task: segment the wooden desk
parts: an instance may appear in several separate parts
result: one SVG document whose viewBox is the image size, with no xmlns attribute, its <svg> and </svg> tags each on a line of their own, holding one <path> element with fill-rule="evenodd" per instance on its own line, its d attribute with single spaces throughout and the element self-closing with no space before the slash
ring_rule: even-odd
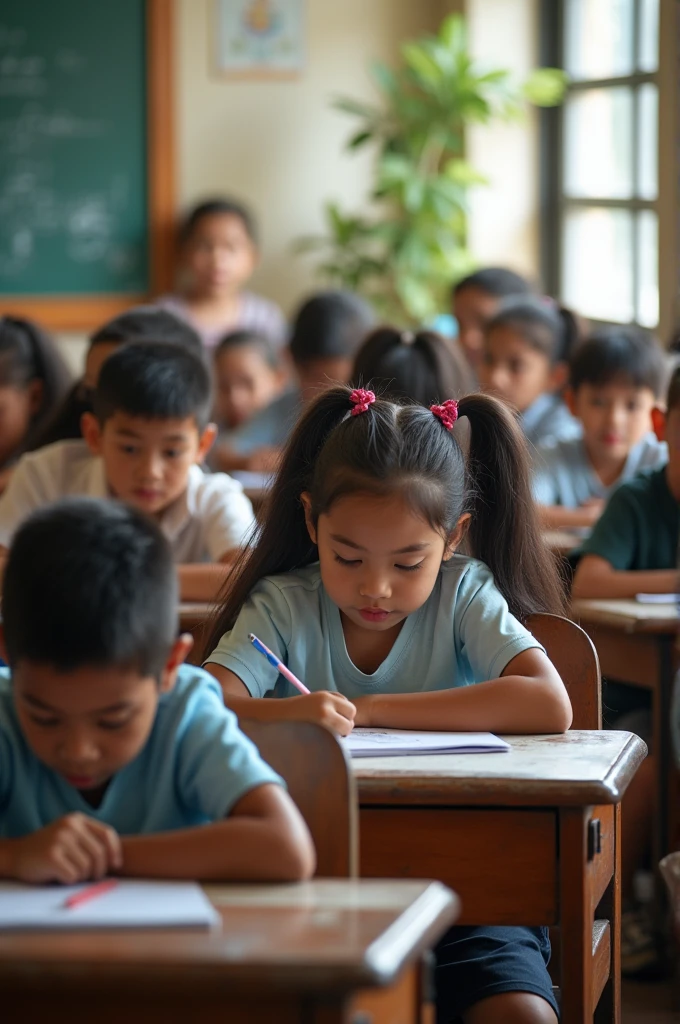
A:
<svg viewBox="0 0 680 1024">
<path fill-rule="evenodd" d="M 222 932 L 162 931 L 0 934 L 0 985 L 3 1023 L 22 1024 L 48 1020 L 53 1024 L 137 1024 L 212 1024 L 223 1019 L 231 1024 L 350 1024 L 360 1009 L 373 1012 L 373 1024 L 418 1024 L 421 1010 L 420 960 L 456 918 L 458 902 L 454 894 L 436 882 L 319 881 L 292 886 L 245 886 L 205 887 L 224 919 Z"/>
<path fill-rule="evenodd" d="M 591 1022 L 596 1005 L 598 1022 L 620 1020 L 620 800 L 645 754 L 645 743 L 629 732 L 571 732 L 563 736 L 508 737 L 512 747 L 510 753 L 362 759 L 354 761 L 360 804 L 360 863 L 362 876 L 434 877 L 455 888 L 462 900 L 461 924 L 552 925 L 560 928 L 560 950 L 554 951 L 561 990 L 563 1024 Z"/>
<path fill-rule="evenodd" d="M 656 862 L 668 852 L 678 819 L 675 796 L 677 779 L 672 757 L 669 724 L 673 682 L 678 663 L 676 645 L 680 624 L 677 605 L 673 602 L 657 605 L 628 600 L 577 600 L 572 603 L 572 618 L 579 623 L 590 636 L 597 650 L 603 677 L 648 689 L 652 692 L 653 728 L 652 746 L 658 765 L 657 807 L 654 857 Z"/>
<path fill-rule="evenodd" d="M 552 552 L 557 555 L 566 556 L 582 542 L 584 536 L 583 531 L 553 530 L 544 530 L 542 534 L 544 541 Z"/>
</svg>

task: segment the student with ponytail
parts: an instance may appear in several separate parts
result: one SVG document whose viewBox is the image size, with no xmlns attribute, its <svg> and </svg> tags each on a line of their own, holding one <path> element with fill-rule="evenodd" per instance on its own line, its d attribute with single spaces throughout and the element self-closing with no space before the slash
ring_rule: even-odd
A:
<svg viewBox="0 0 680 1024">
<path fill-rule="evenodd" d="M 542 542 L 530 489 L 525 442 L 515 418 L 500 400 L 481 394 L 427 408 L 377 399 L 372 391 L 336 387 L 321 395 L 305 412 L 287 446 L 256 542 L 236 569 L 206 649 L 206 668 L 221 682 L 226 704 L 244 718 L 312 720 L 344 736 L 356 725 L 517 733 L 564 732 L 571 722 L 571 708 L 563 683 L 543 650 L 521 622 L 533 612 L 561 612 L 562 591 L 553 560 Z M 557 1021 L 548 971 L 549 943 L 544 928 L 453 928 L 438 949 L 438 1019 L 449 1021 L 483 1003 L 484 1020 Z M 250 644 L 248 634 L 255 633 L 313 692 L 300 697 Z M 467 460 L 455 436 L 457 419 L 467 418 L 470 436 Z M 455 553 L 466 533 L 473 558 Z M 280 700 L 259 699 L 272 692 Z"/>
</svg>

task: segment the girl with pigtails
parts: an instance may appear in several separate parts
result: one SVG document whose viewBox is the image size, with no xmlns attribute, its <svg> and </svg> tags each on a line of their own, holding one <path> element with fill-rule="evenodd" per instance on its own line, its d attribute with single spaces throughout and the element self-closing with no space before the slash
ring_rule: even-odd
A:
<svg viewBox="0 0 680 1024">
<path fill-rule="evenodd" d="M 336 387 L 321 395 L 305 412 L 289 442 L 255 544 L 245 552 L 233 575 L 206 649 L 205 666 L 221 683 L 226 704 L 241 717 L 316 721 L 342 736 L 359 726 L 511 733 L 558 733 L 570 727 L 571 706 L 559 674 L 522 622 L 534 612 L 562 612 L 563 596 L 555 565 L 542 541 L 530 489 L 525 441 L 512 413 L 496 398 L 479 394 L 428 408 L 378 399 L 371 390 Z M 437 947 L 438 1021 L 554 1022 L 558 1014 L 546 966 L 551 952 L 545 928 L 455 927 Z M 301 697 L 250 644 L 249 633 L 259 637 L 312 692 Z M 464 416 L 470 424 L 467 459 L 456 438 L 455 423 Z M 456 553 L 464 537 L 473 557 Z"/>
</svg>

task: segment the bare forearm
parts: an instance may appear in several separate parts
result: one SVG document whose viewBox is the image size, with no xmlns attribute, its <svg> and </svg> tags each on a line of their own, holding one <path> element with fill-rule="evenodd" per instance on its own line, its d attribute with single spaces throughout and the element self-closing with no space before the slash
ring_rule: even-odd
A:
<svg viewBox="0 0 680 1024">
<path fill-rule="evenodd" d="M 640 593 L 674 593 L 678 590 L 679 576 L 677 570 L 623 571 L 617 571 L 609 567 L 604 571 L 594 568 L 583 561 L 577 570 L 572 587 L 572 598 L 579 599 L 631 598 Z"/>
<path fill-rule="evenodd" d="M 217 445 L 210 454 L 210 460 L 212 465 L 224 472 L 235 471 L 243 471 L 248 469 L 250 459 L 249 455 L 240 454 L 234 451 L 226 445 Z"/>
<path fill-rule="evenodd" d="M 260 721 L 296 720 L 296 710 L 299 705 L 299 698 L 293 697 L 282 699 L 256 698 L 248 696 L 236 696 L 224 691 L 224 700 L 225 706 L 235 713 L 237 717 Z M 209 663 L 206 668 L 209 672 L 211 668 Z"/>
<path fill-rule="evenodd" d="M 358 712 L 356 724 L 392 728 L 461 731 L 488 731 L 521 734 L 544 733 L 561 733 L 570 727 L 572 714 L 566 692 L 551 681 L 510 675 L 480 684 L 427 693 L 374 695 L 357 699 Z"/>
<path fill-rule="evenodd" d="M 178 831 L 142 836 L 123 837 L 123 866 L 121 874 L 129 876 L 159 878 L 185 878 L 209 881 L 225 880 L 242 881 L 296 881 L 310 876 L 313 870 L 313 863 L 305 862 L 295 844 L 282 842 L 281 828 L 270 821 L 243 817 L 230 819 L 214 824 Z"/>
<path fill-rule="evenodd" d="M 0 878 L 11 878 L 15 877 L 14 868 L 14 853 L 17 841 L 12 839 L 0 840 Z"/>
<path fill-rule="evenodd" d="M 592 527 L 596 519 L 591 508 L 568 508 L 561 506 L 539 506 L 539 515 L 542 526 L 548 529 L 572 529 L 586 527 Z"/>
</svg>

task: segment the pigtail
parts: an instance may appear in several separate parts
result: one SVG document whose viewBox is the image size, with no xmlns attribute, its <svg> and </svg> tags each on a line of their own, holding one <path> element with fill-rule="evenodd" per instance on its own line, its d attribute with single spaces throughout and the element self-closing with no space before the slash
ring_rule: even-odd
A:
<svg viewBox="0 0 680 1024">
<path fill-rule="evenodd" d="M 468 534 L 473 555 L 487 564 L 492 571 L 498 588 L 506 599 L 512 612 L 521 620 L 536 612 L 564 613 L 565 593 L 554 558 L 544 542 L 530 485 L 529 462 L 525 440 L 517 422 L 504 403 L 489 395 L 477 394 L 462 399 L 459 404 L 459 415 L 468 417 L 470 425 L 470 443 L 468 461 L 471 521 Z"/>
<path fill-rule="evenodd" d="M 329 433 L 350 412 L 349 391 L 346 387 L 334 387 L 323 394 L 304 412 L 288 442 L 278 472 L 263 509 L 263 522 L 251 539 L 254 546 L 245 549 L 237 561 L 226 582 L 221 598 L 224 603 L 212 622 L 203 653 L 204 659 L 214 650 L 223 634 L 232 628 L 245 601 L 257 583 L 265 576 L 291 571 L 314 562 L 317 558 L 317 550 L 310 538 L 306 525 L 300 494 L 309 489 L 315 461 Z"/>
</svg>

